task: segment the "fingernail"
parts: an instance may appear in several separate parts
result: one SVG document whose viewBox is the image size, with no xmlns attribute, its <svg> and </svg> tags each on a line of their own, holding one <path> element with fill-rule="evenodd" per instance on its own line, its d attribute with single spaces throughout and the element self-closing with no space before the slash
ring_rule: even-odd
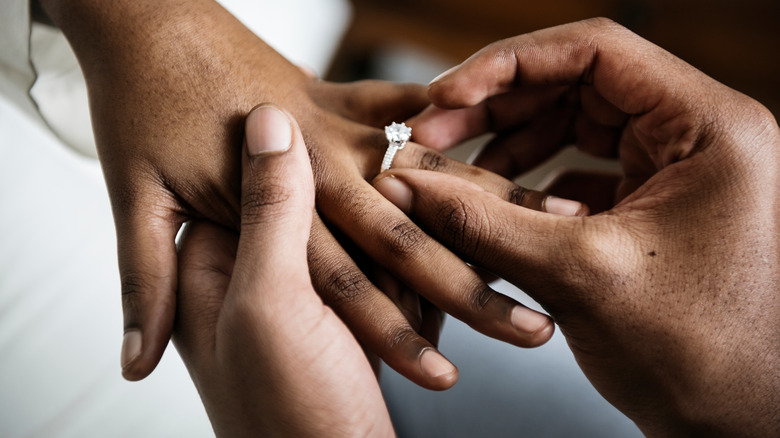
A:
<svg viewBox="0 0 780 438">
<path fill-rule="evenodd" d="M 550 323 L 549 319 L 547 316 L 522 306 L 517 305 L 512 310 L 510 319 L 512 324 L 516 330 L 526 334 L 532 334 L 537 332 Z"/>
<path fill-rule="evenodd" d="M 256 108 L 247 116 L 246 125 L 246 139 L 248 151 L 251 156 L 267 153 L 278 152 L 283 152 L 289 149 L 292 143 L 292 125 L 290 119 L 279 109 L 269 105 Z"/>
<path fill-rule="evenodd" d="M 424 350 L 420 359 L 420 365 L 423 373 L 430 377 L 436 378 L 453 373 L 455 371 L 455 367 L 443 356 L 432 348 L 428 348 Z"/>
<path fill-rule="evenodd" d="M 585 216 L 588 212 L 587 206 L 579 202 L 571 200 L 560 198 L 553 196 L 549 196 L 545 199 L 544 210 L 549 213 L 565 216 Z"/>
<path fill-rule="evenodd" d="M 133 329 L 125 332 L 123 338 L 120 361 L 123 369 L 131 364 L 140 356 L 142 347 L 142 335 L 141 330 Z"/>
<path fill-rule="evenodd" d="M 429 85 L 433 84 L 438 81 L 449 75 L 455 71 L 460 67 L 460 63 L 459 65 L 454 66 L 444 72 L 440 74 L 432 80 L 430 81 Z"/>
<path fill-rule="evenodd" d="M 375 182 L 375 186 L 376 190 L 400 209 L 407 214 L 411 211 L 412 192 L 408 185 L 392 175 L 381 178 Z"/>
</svg>

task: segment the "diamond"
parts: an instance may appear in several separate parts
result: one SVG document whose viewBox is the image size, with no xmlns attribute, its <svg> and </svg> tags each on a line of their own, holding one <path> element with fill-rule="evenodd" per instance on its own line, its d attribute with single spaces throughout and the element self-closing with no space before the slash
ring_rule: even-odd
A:
<svg viewBox="0 0 780 438">
<path fill-rule="evenodd" d="M 411 135 L 411 127 L 407 127 L 404 123 L 399 124 L 394 122 L 390 125 L 385 127 L 386 137 L 388 141 L 397 145 L 403 145 L 410 139 Z"/>
</svg>

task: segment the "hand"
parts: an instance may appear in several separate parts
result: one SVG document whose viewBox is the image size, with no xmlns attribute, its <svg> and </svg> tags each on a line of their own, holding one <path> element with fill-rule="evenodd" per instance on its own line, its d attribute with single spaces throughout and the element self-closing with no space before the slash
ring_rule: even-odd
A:
<svg viewBox="0 0 780 438">
<path fill-rule="evenodd" d="M 276 53 L 212 0 L 158 1 L 41 0 L 43 8 L 65 34 L 77 54 L 87 80 L 96 141 L 114 211 L 123 298 L 125 339 L 122 350 L 123 375 L 132 381 L 145 377 L 155 367 L 170 337 L 176 304 L 177 268 L 174 237 L 183 220 L 200 217 L 233 229 L 239 226 L 240 122 L 256 102 L 272 102 L 286 108 L 300 123 L 314 169 L 317 208 L 309 246 L 310 268 L 315 288 L 348 325 L 365 346 L 407 377 L 428 388 L 443 389 L 455 383 L 455 374 L 432 375 L 425 372 L 420 361 L 424 351 L 435 350 L 438 312 L 428 302 L 466 321 L 484 333 L 524 347 L 538 345 L 550 338 L 551 321 L 492 291 L 467 266 L 419 230 L 406 216 L 373 190 L 365 179 L 375 177 L 387 143 L 380 127 L 418 112 L 427 104 L 423 88 L 374 82 L 338 85 L 315 81 Z M 502 177 L 451 161 L 414 143 L 397 156 L 394 166 L 422 167 L 463 175 L 506 197 L 539 209 L 545 205 L 545 196 L 533 191 L 520 191 Z M 400 292 L 386 295 L 366 277 L 330 230 L 401 282 Z M 433 315 L 418 323 L 417 315 Z M 427 298 L 418 303 L 416 292 Z"/>
<path fill-rule="evenodd" d="M 180 290 L 177 321 L 173 339 L 193 378 L 218 436 L 393 436 L 393 429 L 376 379 L 359 345 L 346 327 L 315 293 L 308 275 L 306 250 L 314 205 L 313 179 L 302 135 L 296 123 L 275 108 L 267 106 L 254 110 L 247 119 L 247 146 L 243 155 L 241 235 L 207 222 L 197 222 L 188 227 L 180 249 Z"/>
<path fill-rule="evenodd" d="M 647 435 L 772 436 L 779 430 L 780 370 L 780 213 L 777 200 L 780 195 L 780 129 L 771 114 L 760 104 L 712 80 L 670 54 L 608 20 L 592 20 L 549 29 L 494 43 L 430 86 L 430 95 L 437 108 L 418 118 L 415 129 L 453 129 L 457 138 L 491 127 L 484 123 L 457 132 L 464 119 L 492 120 L 507 131 L 517 132 L 516 152 L 509 136 L 488 155 L 520 156 L 532 149 L 558 148 L 567 137 L 523 136 L 536 120 L 547 120 L 571 133 L 578 146 L 595 151 L 617 151 L 623 169 L 622 202 L 604 214 L 579 218 L 546 215 L 506 203 L 470 182 L 455 177 L 417 170 L 396 169 L 380 176 L 375 185 L 426 230 L 466 260 L 513 282 L 543 305 L 558 323 L 583 371 L 602 395 L 636 422 Z M 530 108 L 548 93 L 571 96 L 560 109 L 546 105 Z"/>
</svg>

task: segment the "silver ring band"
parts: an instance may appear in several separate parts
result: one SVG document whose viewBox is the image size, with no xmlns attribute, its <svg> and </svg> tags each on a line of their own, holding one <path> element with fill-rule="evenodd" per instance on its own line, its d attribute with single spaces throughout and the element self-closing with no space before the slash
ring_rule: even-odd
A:
<svg viewBox="0 0 780 438">
<path fill-rule="evenodd" d="M 381 164 L 380 173 L 390 169 L 393 160 L 397 152 L 405 147 L 407 142 L 411 136 L 411 128 L 406 126 L 404 122 L 400 124 L 393 122 L 392 124 L 385 127 L 385 133 L 389 144 Z"/>
</svg>

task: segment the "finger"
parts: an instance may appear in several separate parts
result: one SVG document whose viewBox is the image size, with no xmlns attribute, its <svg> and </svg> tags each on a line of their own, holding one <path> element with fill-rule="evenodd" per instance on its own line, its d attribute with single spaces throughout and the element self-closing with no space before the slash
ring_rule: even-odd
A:
<svg viewBox="0 0 780 438">
<path fill-rule="evenodd" d="M 667 93 L 672 89 L 688 86 L 695 89 L 696 81 L 705 80 L 705 76 L 663 50 L 607 19 L 591 19 L 542 30 L 496 42 L 481 50 L 452 71 L 430 84 L 428 94 L 435 105 L 445 108 L 459 108 L 477 105 L 488 97 L 507 92 L 518 84 L 592 84 L 596 92 L 621 112 L 629 114 L 641 114 L 649 111 L 659 104 L 670 107 L 691 107 L 690 96 L 683 93 Z"/>
<path fill-rule="evenodd" d="M 370 277 L 373 283 L 395 304 L 409 323 L 413 330 L 419 333 L 422 323 L 422 311 L 419 296 L 382 268 L 373 263 L 375 265 L 372 267 Z M 362 271 L 366 272 L 365 267 Z"/>
<path fill-rule="evenodd" d="M 324 193 L 323 196 L 332 196 L 335 202 L 321 206 L 323 213 L 370 257 L 380 263 L 408 286 L 446 312 L 463 321 L 482 333 L 520 346 L 531 347 L 540 345 L 547 341 L 552 332 L 552 325 L 547 317 L 520 306 L 517 302 L 492 290 L 461 260 L 423 232 L 405 215 L 366 184 L 344 188 L 338 193 Z M 339 211 L 333 211 L 332 205 L 339 205 Z M 345 209 L 352 214 L 337 214 Z"/>
<path fill-rule="evenodd" d="M 502 198 L 525 207 L 556 214 L 575 215 L 587 215 L 587 207 L 578 203 L 565 202 L 561 203 L 543 193 L 518 186 L 507 179 L 486 170 L 451 159 L 439 152 L 409 141 L 405 147 L 396 154 L 391 166 L 399 168 L 416 168 L 453 174 L 474 182 Z M 381 160 L 387 147 L 387 141 L 383 132 L 372 129 L 364 129 L 365 143 L 376 147 L 367 149 L 368 153 L 362 163 L 361 175 L 375 175 L 379 168 L 376 164 Z M 350 190 L 346 188 L 354 185 L 354 179 L 346 179 L 339 184 L 329 180 L 329 184 L 321 184 L 321 190 L 318 190 L 318 195 L 332 205 L 339 205 L 338 201 L 334 201 Z M 362 192 L 363 188 L 354 187 L 354 189 Z M 314 161 L 325 161 L 320 158 Z M 339 189 L 334 192 L 334 187 Z"/>
<path fill-rule="evenodd" d="M 588 214 L 588 207 L 578 202 L 552 197 L 545 193 L 519 186 L 503 177 L 484 169 L 453 160 L 436 151 L 409 142 L 404 149 L 397 154 L 392 168 L 414 168 L 445 173 L 460 177 L 473 182 L 502 199 L 530 209 L 557 214 L 576 216 L 583 216 Z"/>
<path fill-rule="evenodd" d="M 456 383 L 458 376 L 457 368 L 436 350 L 435 346 L 419 335 L 395 303 L 372 283 L 339 244 L 321 220 L 314 218 L 309 246 L 309 263 L 313 285 L 325 303 L 333 309 L 350 329 L 361 344 L 376 354 L 392 368 L 412 381 L 428 389 L 439 390 L 447 389 Z"/>
<path fill-rule="evenodd" d="M 270 105 L 264 105 L 256 108 L 246 117 L 246 139 L 242 163 L 241 216 L 241 230 L 236 259 L 236 271 L 243 273 L 235 279 L 242 284 L 230 290 L 238 294 L 256 294 L 258 284 L 263 286 L 263 299 L 267 302 L 281 303 L 300 298 L 305 299 L 314 297 L 302 297 L 287 291 L 312 289 L 307 272 L 306 250 L 314 205 L 314 184 L 307 152 L 297 123 L 285 111 Z"/>
<path fill-rule="evenodd" d="M 486 108 L 486 104 L 482 103 L 472 107 L 449 110 L 436 107 L 431 105 L 424 109 L 421 113 L 410 119 L 406 123 L 413 128 L 414 135 L 417 142 L 438 151 L 445 151 L 467 140 L 486 133 L 492 132 L 492 128 Z"/>
<path fill-rule="evenodd" d="M 124 378 L 131 381 L 143 379 L 153 371 L 160 359 L 170 338 L 175 314 L 177 279 L 177 265 L 174 239 L 180 223 L 178 218 L 173 217 L 166 205 L 167 200 L 160 200 L 159 196 L 140 193 L 130 200 L 127 208 L 114 206 L 117 232 L 118 259 L 121 282 L 124 323 L 124 333 L 120 359 Z"/>
<path fill-rule="evenodd" d="M 488 269 L 530 293 L 541 289 L 552 290 L 571 280 L 581 281 L 577 263 L 577 235 L 574 231 L 582 219 L 553 215 L 546 215 L 505 202 L 474 184 L 453 176 L 411 169 L 398 169 L 375 181 L 376 188 L 422 226 L 433 236 L 469 262 Z"/>
<path fill-rule="evenodd" d="M 628 118 L 627 114 L 608 101 L 597 91 L 593 85 L 583 85 L 579 87 L 579 101 L 583 112 L 592 120 L 599 125 L 612 128 L 623 127 L 626 123 Z"/>
<path fill-rule="evenodd" d="M 597 122 L 584 113 L 579 113 L 574 124 L 574 137 L 576 140 L 572 141 L 577 147 L 580 150 L 596 157 L 616 159 L 619 158 L 618 153 L 619 140 L 624 129 L 611 127 Z"/>
<path fill-rule="evenodd" d="M 632 193 L 646 182 L 650 177 L 656 173 L 658 169 L 653 161 L 641 144 L 633 130 L 627 129 L 624 132 L 619 143 L 619 149 L 620 159 L 624 177 L 617 191 L 616 201 L 620 201 Z"/>
<path fill-rule="evenodd" d="M 430 106 L 418 115 L 409 120 L 408 124 L 413 127 L 415 138 L 417 142 L 439 151 L 446 150 L 464 141 L 488 132 L 503 132 L 508 129 L 514 129 L 518 126 L 533 121 L 565 103 L 564 98 L 568 89 L 564 86 L 517 86 L 519 87 L 503 94 L 490 97 L 474 106 L 458 109 L 446 109 Z"/>
<path fill-rule="evenodd" d="M 533 123 L 510 132 L 496 137 L 484 147 L 474 161 L 474 165 L 496 173 L 506 178 L 511 179 L 537 166 L 551 157 L 566 143 L 565 139 L 571 135 L 572 114 L 568 111 L 559 111 L 540 118 Z"/>
<path fill-rule="evenodd" d="M 434 305 L 421 296 L 419 299 L 422 319 L 422 323 L 420 328 L 418 331 L 421 335 L 435 346 L 438 346 L 439 340 L 445 317 L 444 313 Z"/>
<path fill-rule="evenodd" d="M 545 188 L 545 191 L 560 197 L 579 201 L 589 206 L 590 214 L 597 214 L 611 209 L 615 204 L 618 185 L 621 181 L 621 175 L 614 173 L 585 171 L 572 169 L 568 171 L 564 169 L 557 173 Z"/>
<path fill-rule="evenodd" d="M 377 128 L 382 128 L 392 122 L 405 120 L 423 110 L 429 103 L 426 87 L 419 84 L 400 84 L 384 81 L 367 80 L 348 84 L 331 84 L 316 91 L 323 94 L 318 103 L 348 119 Z M 338 92 L 333 92 L 329 87 L 336 88 Z"/>
<path fill-rule="evenodd" d="M 196 358 L 191 356 L 200 353 L 214 352 L 218 320 L 224 297 L 231 279 L 238 241 L 238 235 L 234 232 L 208 222 L 196 221 L 187 225 L 180 239 L 179 259 L 179 289 L 173 341 L 186 363 L 202 363 L 206 358 Z"/>
</svg>

